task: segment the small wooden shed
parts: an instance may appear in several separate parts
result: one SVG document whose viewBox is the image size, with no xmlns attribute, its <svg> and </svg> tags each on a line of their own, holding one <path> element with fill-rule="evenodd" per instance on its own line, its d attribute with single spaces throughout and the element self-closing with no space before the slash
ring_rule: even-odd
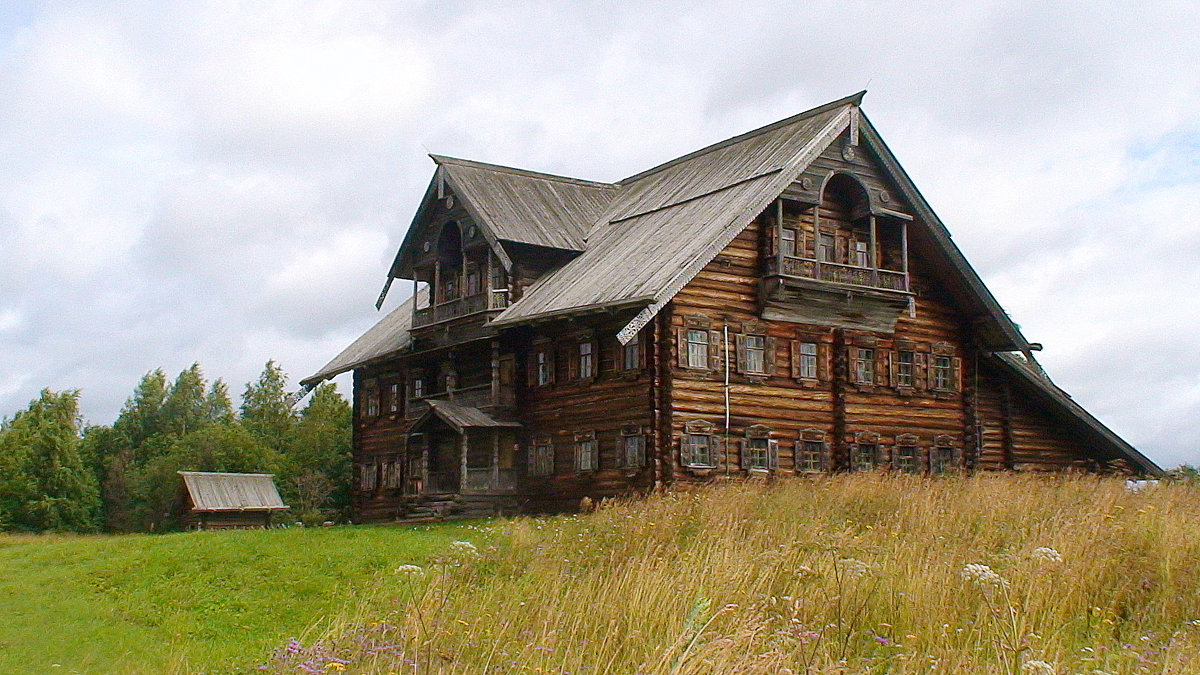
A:
<svg viewBox="0 0 1200 675">
<path fill-rule="evenodd" d="M 290 509 L 283 503 L 273 480 L 273 474 L 263 474 L 179 471 L 184 483 L 183 509 L 182 520 L 185 529 L 235 529 L 264 528 L 270 526 L 273 513 Z"/>
</svg>

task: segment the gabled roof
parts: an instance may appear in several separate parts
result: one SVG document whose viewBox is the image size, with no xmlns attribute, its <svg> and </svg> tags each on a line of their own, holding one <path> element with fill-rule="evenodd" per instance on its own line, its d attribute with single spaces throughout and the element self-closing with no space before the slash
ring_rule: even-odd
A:
<svg viewBox="0 0 1200 675">
<path fill-rule="evenodd" d="M 507 242 L 573 251 L 583 251 L 588 230 L 611 200 L 617 189 L 615 185 L 430 154 L 438 167 L 417 211 L 389 272 L 391 277 L 404 278 L 410 272 L 411 258 L 421 226 L 436 200 L 448 192 L 457 196 L 505 267 L 511 270 L 511 261 L 501 243 Z"/>
<path fill-rule="evenodd" d="M 417 292 L 417 296 L 410 298 L 389 313 L 317 372 L 301 381 L 303 386 L 314 386 L 322 381 L 351 370 L 372 361 L 400 351 L 411 343 L 411 328 L 414 301 L 418 301 L 423 305 L 428 303 L 428 288 L 422 288 Z"/>
<path fill-rule="evenodd" d="M 463 406 L 447 401 L 434 399 L 428 401 L 429 409 L 413 424 L 412 429 L 416 430 L 421 428 L 435 417 L 442 420 L 460 434 L 466 429 L 473 428 L 521 427 L 521 423 L 497 420 L 476 408 Z"/>
<path fill-rule="evenodd" d="M 619 182 L 620 192 L 601 219 L 591 228 L 587 251 L 530 288 L 524 296 L 494 319 L 496 325 L 512 324 L 589 309 L 643 304 L 649 307 L 636 319 L 643 325 L 740 232 L 850 123 L 852 109 L 861 101 L 862 92 L 706 148 Z"/>
<path fill-rule="evenodd" d="M 211 512 L 216 511 L 269 511 L 284 510 L 291 508 L 283 503 L 274 483 L 272 474 L 261 474 L 179 471 L 191 499 L 193 511 Z"/>
</svg>

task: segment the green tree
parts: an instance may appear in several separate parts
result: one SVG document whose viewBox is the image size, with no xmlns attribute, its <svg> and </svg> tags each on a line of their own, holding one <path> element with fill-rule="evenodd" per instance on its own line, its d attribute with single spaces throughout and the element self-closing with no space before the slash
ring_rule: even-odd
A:
<svg viewBox="0 0 1200 675">
<path fill-rule="evenodd" d="M 168 391 L 166 376 L 160 368 L 144 375 L 131 396 L 126 403 L 113 426 L 125 433 L 134 447 L 140 447 L 145 440 L 161 431 L 161 420 L 162 408 L 167 397 Z"/>
<path fill-rule="evenodd" d="M 161 407 L 159 431 L 163 433 L 184 434 L 198 429 L 211 423 L 208 413 L 205 393 L 206 383 L 198 363 L 194 363 L 189 367 L 180 373 L 167 394 Z"/>
<path fill-rule="evenodd" d="M 338 392 L 335 385 L 326 382 L 317 388 L 290 433 L 287 445 L 286 466 L 280 482 L 281 490 L 294 506 L 301 518 L 308 520 L 324 520 L 331 516 L 345 517 L 349 508 L 349 476 L 351 469 L 352 410 L 350 405 Z"/>
<path fill-rule="evenodd" d="M 33 530 L 61 530 L 90 531 L 96 529 L 100 502 L 95 473 L 85 464 L 81 452 L 78 390 L 57 393 L 46 389 L 28 407 L 3 424 L 0 438 L 0 521 L 11 527 Z"/>
<path fill-rule="evenodd" d="M 213 382 L 205 399 L 205 412 L 208 419 L 214 424 L 229 424 L 234 422 L 236 418 L 233 409 L 232 403 L 227 384 L 219 378 Z"/>
<path fill-rule="evenodd" d="M 257 381 L 248 383 L 242 398 L 241 413 L 241 422 L 246 429 L 257 436 L 270 447 L 281 452 L 285 450 L 289 433 L 296 421 L 292 399 L 288 392 L 287 376 L 274 360 L 269 360 Z"/>
<path fill-rule="evenodd" d="M 102 513 L 101 522 L 103 528 L 110 531 L 127 532 L 133 530 L 135 525 L 129 512 L 130 492 L 128 475 L 134 459 L 134 447 L 127 434 L 117 428 L 105 426 L 92 426 L 84 430 L 83 444 L 92 460 L 100 489 Z"/>
</svg>

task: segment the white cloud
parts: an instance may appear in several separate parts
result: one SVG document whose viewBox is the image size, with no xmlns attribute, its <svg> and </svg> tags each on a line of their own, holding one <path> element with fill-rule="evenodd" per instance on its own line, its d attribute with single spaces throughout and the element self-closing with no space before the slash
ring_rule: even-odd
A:
<svg viewBox="0 0 1200 675">
<path fill-rule="evenodd" d="M 1200 225 L 1192 214 L 1200 195 L 1200 11 L 1186 5 L 1050 5 L 1043 3 L 707 3 L 352 3 L 335 0 L 134 4 L 83 0 L 0 16 L 0 153 L 0 352 L 0 415 L 19 409 L 43 386 L 84 389 L 83 408 L 94 421 L 109 422 L 142 373 L 162 365 L 172 375 L 196 360 L 239 392 L 270 357 L 280 360 L 296 380 L 321 366 L 378 317 L 371 305 L 432 170 L 427 151 L 603 180 L 622 178 L 685 152 L 867 87 L 865 110 L 992 289 L 1032 339 L 1046 343 L 1043 359 L 1054 378 L 1105 421 L 1163 463 L 1200 462 L 1200 436 L 1188 425 L 1200 412 L 1200 356 L 1189 337 L 1200 330 L 1200 305 L 1190 296 L 1199 283 Z"/>
</svg>

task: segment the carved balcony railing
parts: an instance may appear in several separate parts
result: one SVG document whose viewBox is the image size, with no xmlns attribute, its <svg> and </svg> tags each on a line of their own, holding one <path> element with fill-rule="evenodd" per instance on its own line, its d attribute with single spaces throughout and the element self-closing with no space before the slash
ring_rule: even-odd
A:
<svg viewBox="0 0 1200 675">
<path fill-rule="evenodd" d="M 439 302 L 427 307 L 415 309 L 413 317 L 413 327 L 419 327 L 429 325 L 460 317 L 487 311 L 503 309 L 508 306 L 507 290 L 484 291 L 484 292 Z"/>
<path fill-rule="evenodd" d="M 904 272 L 819 261 L 814 259 L 783 257 L 778 272 L 783 275 L 846 285 L 905 292 L 908 290 L 907 276 Z"/>
</svg>

